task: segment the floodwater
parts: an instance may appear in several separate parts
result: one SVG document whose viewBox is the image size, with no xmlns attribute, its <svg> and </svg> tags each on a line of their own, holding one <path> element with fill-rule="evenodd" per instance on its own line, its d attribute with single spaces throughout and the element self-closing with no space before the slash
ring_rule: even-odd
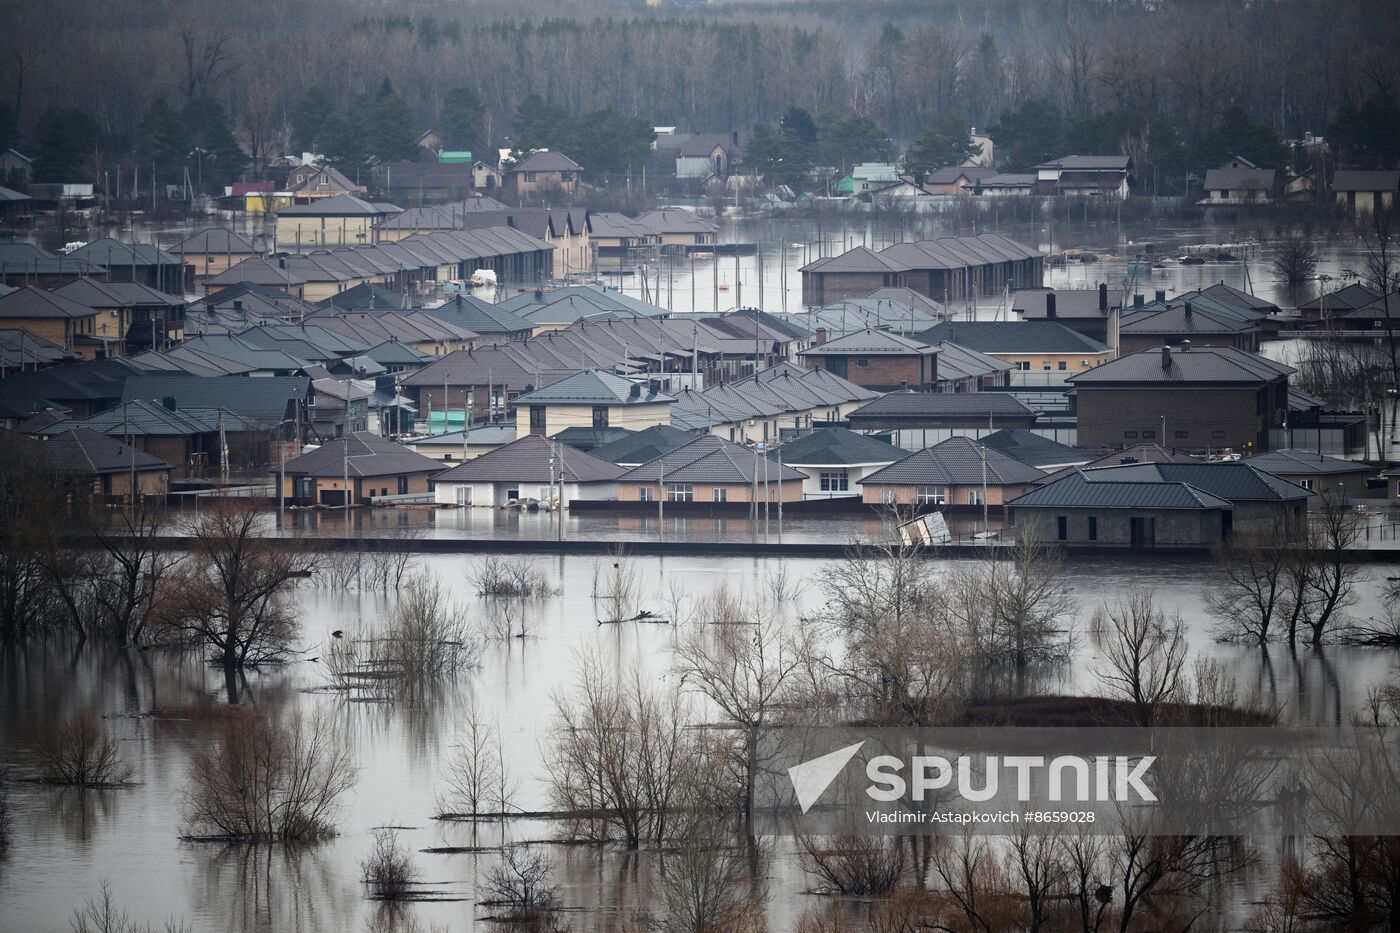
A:
<svg viewBox="0 0 1400 933">
<path fill-rule="evenodd" d="M 581 654 L 591 653 L 620 673 L 638 666 L 662 689 L 683 689 L 668 672 L 673 628 L 660 625 L 598 625 L 591 598 L 595 560 L 587 557 L 539 558 L 560 594 L 532 605 L 527 638 L 488 641 L 480 670 L 455 680 L 419 706 L 360 703 L 320 689 L 328 679 L 319 661 L 333 630 L 372 635 L 393 611 L 393 597 L 305 585 L 297 592 L 305 660 L 248 677 L 245 701 L 274 711 L 325 712 L 350 736 L 360 770 L 356 788 L 343 807 L 338 837 L 313 845 L 248 847 L 181 842 L 182 796 L 190 753 L 208 740 L 215 723 L 187 713 L 192 704 L 223 701 L 223 676 L 191 660 L 161 654 L 37 647 L 0 656 L 0 761 L 11 773 L 7 787 L 15 813 L 14 843 L 0 863 L 0 928 L 31 933 L 68 930 L 68 917 L 106 882 L 133 919 L 156 923 L 179 916 L 201 931 L 340 931 L 364 929 L 376 910 L 358 880 L 374 826 L 404 826 L 399 839 L 413 849 L 553 839 L 556 828 L 543 822 L 472 826 L 432 821 L 441 768 L 469 702 L 501 727 L 521 809 L 547 807 L 544 766 L 552 696 L 569 688 Z M 1246 693 L 1257 690 L 1293 721 L 1339 724 L 1361 706 L 1368 688 L 1396 676 L 1400 661 L 1393 651 L 1338 647 L 1294 656 L 1217 642 L 1204 606 L 1203 563 L 1127 560 L 1068 564 L 1065 575 L 1077 601 L 1075 658 L 1041 687 L 1048 692 L 1094 692 L 1100 652 L 1086 626 L 1094 606 L 1149 581 L 1162 605 L 1182 612 L 1193 654 L 1219 659 Z M 617 929 L 640 912 L 657 910 L 651 880 L 659 869 L 659 855 L 550 844 L 569 927 L 582 931 Z M 27 728 L 81 710 L 99 713 L 136 769 L 137 785 L 120 790 L 82 791 L 18 782 L 34 770 L 23 744 Z M 814 609 L 823 561 L 795 559 L 635 558 L 645 606 L 661 610 L 672 582 L 698 597 L 718 586 L 759 587 L 782 566 L 798 583 L 793 613 Z M 482 926 L 482 878 L 499 857 L 493 853 L 419 854 L 415 863 L 439 901 L 409 904 L 404 910 L 422 924 L 460 931 Z M 830 908 L 829 900 L 804 893 L 810 886 L 784 840 L 776 840 L 769 870 L 768 928 L 790 930 L 804 910 Z M 488 604 L 474 596 L 467 577 L 475 556 L 418 557 L 416 570 L 436 574 L 479 622 L 492 614 Z M 1373 565 L 1356 614 L 1375 614 L 1379 584 L 1396 569 Z M 1241 888 L 1235 896 L 1240 911 L 1254 895 Z M 1271 879 L 1254 875 L 1251 892 Z"/>
</svg>

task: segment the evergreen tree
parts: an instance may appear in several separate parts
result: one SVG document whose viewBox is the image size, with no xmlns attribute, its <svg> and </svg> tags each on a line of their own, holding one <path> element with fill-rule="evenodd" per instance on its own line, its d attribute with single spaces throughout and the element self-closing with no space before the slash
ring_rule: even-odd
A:
<svg viewBox="0 0 1400 933">
<path fill-rule="evenodd" d="M 931 120 L 928 127 L 911 147 L 905 158 L 905 170 L 911 172 L 931 172 L 950 165 L 958 165 L 978 151 L 971 142 L 968 129 L 960 118 L 947 114 L 937 114 Z"/>
<path fill-rule="evenodd" d="M 584 115 L 571 123 L 569 130 L 557 148 L 583 166 L 586 172 L 604 175 L 623 175 L 629 172 L 639 173 L 655 157 L 650 145 L 656 136 L 649 121 L 642 118 L 625 116 L 609 108 Z"/>
<path fill-rule="evenodd" d="M 816 160 L 824 165 L 847 166 L 858 162 L 884 161 L 889 157 L 891 145 L 890 134 L 868 117 L 849 114 L 838 116 L 826 116 L 818 126 Z"/>
<path fill-rule="evenodd" d="M 1061 131 L 1062 117 L 1059 109 L 1050 99 L 1034 98 L 1024 102 L 1015 109 L 1002 111 L 997 125 L 989 131 L 1005 158 L 1007 171 L 1025 171 L 1037 164 L 1062 154 Z"/>
<path fill-rule="evenodd" d="M 323 122 L 316 138 L 316 149 L 325 157 L 326 163 L 348 173 L 354 179 L 354 170 L 365 164 L 366 152 L 360 135 L 349 119 L 339 111 L 332 111 Z"/>
<path fill-rule="evenodd" d="M 457 87 L 445 94 L 439 116 L 437 130 L 445 148 L 452 150 L 476 150 L 484 109 L 479 96 L 469 87 Z"/>
<path fill-rule="evenodd" d="M 319 88 L 310 88 L 292 108 L 290 120 L 291 124 L 291 146 L 298 153 L 312 150 L 326 120 L 336 109 L 328 93 Z"/>
<path fill-rule="evenodd" d="M 230 180 L 237 177 L 247 165 L 247 157 L 235 137 L 225 109 L 218 100 L 209 95 L 202 95 L 190 101 L 184 109 L 184 122 L 189 134 L 191 145 L 187 153 L 196 148 L 203 150 L 200 160 L 200 174 L 202 178 L 214 177 Z M 187 156 L 186 164 L 193 162 Z"/>
<path fill-rule="evenodd" d="M 1216 166 L 1234 156 L 1240 156 L 1263 168 L 1282 168 L 1286 165 L 1287 152 L 1277 132 L 1266 123 L 1251 121 L 1244 109 L 1236 105 L 1229 108 L 1223 113 L 1217 126 L 1204 142 L 1203 151 L 1198 154 L 1197 165 L 1204 168 Z"/>
<path fill-rule="evenodd" d="M 184 165 L 188 154 L 193 146 L 192 134 L 185 114 L 171 107 L 166 97 L 160 94 L 151 102 L 143 116 L 142 127 L 151 157 L 158 167 L 164 169 Z"/>
<path fill-rule="evenodd" d="M 39 119 L 37 126 L 37 144 L 35 154 L 34 181 L 48 183 L 73 182 L 84 178 L 89 165 L 103 142 L 101 128 L 87 113 L 73 109 L 48 110 Z"/>
<path fill-rule="evenodd" d="M 560 143 L 569 133 L 571 122 L 563 109 L 547 102 L 537 95 L 532 94 L 526 97 L 517 107 L 515 117 L 515 129 L 516 145 L 522 148 L 527 140 L 533 148 L 558 148 Z"/>
</svg>

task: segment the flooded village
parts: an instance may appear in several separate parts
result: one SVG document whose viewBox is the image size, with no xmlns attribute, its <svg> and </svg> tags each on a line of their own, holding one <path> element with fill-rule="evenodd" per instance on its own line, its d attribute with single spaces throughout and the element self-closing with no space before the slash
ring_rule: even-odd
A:
<svg viewBox="0 0 1400 933">
<path fill-rule="evenodd" d="M 890 933 L 1393 930 L 1400 916 L 1400 444 L 1400 28 L 1383 0 L 1284 3 L 777 0 L 732 2 L 301 0 L 282 6 L 16 1 L 0 28 L 0 932 L 535 931 Z"/>
</svg>

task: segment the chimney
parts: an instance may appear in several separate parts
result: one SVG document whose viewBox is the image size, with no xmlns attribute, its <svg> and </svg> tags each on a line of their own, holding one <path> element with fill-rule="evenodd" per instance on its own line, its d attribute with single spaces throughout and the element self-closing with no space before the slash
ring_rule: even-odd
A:
<svg viewBox="0 0 1400 933">
<path fill-rule="evenodd" d="M 178 407 L 177 399 L 173 396 L 166 396 L 162 398 L 162 404 L 168 411 L 176 411 Z"/>
<path fill-rule="evenodd" d="M 286 256 L 278 256 L 278 267 L 281 269 L 286 269 Z"/>
<path fill-rule="evenodd" d="M 1099 309 L 1102 314 L 1107 314 L 1108 310 L 1108 288 L 1106 283 L 1100 283 L 1098 286 L 1098 293 Z"/>
<path fill-rule="evenodd" d="M 731 131 L 731 141 L 733 146 L 737 147 L 739 144 L 739 135 L 738 131 Z"/>
<path fill-rule="evenodd" d="M 648 380 L 648 398 L 652 398 L 658 394 L 659 390 L 659 382 L 656 380 Z"/>
<path fill-rule="evenodd" d="M 1163 371 L 1170 370 L 1172 362 L 1171 357 L 1172 355 L 1170 346 L 1163 346 L 1161 352 L 1161 364 Z"/>
<path fill-rule="evenodd" d="M 1166 298 L 1166 294 L 1165 290 L 1159 290 L 1161 289 L 1155 291 L 1155 301 L 1160 303 L 1165 302 Z"/>
<path fill-rule="evenodd" d="M 634 400 L 639 399 L 641 394 L 641 388 L 640 384 L 633 382 L 629 391 L 629 399 Z"/>
<path fill-rule="evenodd" d="M 813 346 L 824 344 L 828 338 L 828 333 L 827 329 L 823 327 L 820 327 L 815 330 L 815 334 L 813 342 Z"/>
<path fill-rule="evenodd" d="M 1133 295 L 1133 308 L 1142 308 L 1145 303 L 1145 298 L 1140 292 Z"/>
<path fill-rule="evenodd" d="M 542 299 L 543 295 L 542 289 L 537 288 L 534 292 L 534 296 L 537 301 Z"/>
<path fill-rule="evenodd" d="M 1184 314 L 1186 322 L 1189 323 L 1192 321 L 1192 314 L 1193 310 L 1191 301 L 1184 302 Z"/>
<path fill-rule="evenodd" d="M 241 312 L 243 309 L 243 303 L 241 299 L 234 299 L 233 304 L 233 310 Z"/>
<path fill-rule="evenodd" d="M 908 380 L 906 379 L 901 379 L 900 384 L 900 391 L 908 391 L 909 387 Z"/>
<path fill-rule="evenodd" d="M 1056 296 L 1052 290 L 1046 294 L 1045 304 L 1046 310 L 1046 319 L 1054 319 L 1057 317 Z"/>
</svg>

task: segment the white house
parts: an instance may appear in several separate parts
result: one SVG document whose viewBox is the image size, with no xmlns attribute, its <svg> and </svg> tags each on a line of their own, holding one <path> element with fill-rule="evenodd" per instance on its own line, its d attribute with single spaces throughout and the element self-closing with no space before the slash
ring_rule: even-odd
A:
<svg viewBox="0 0 1400 933">
<path fill-rule="evenodd" d="M 803 499 L 856 498 L 861 497 L 860 481 L 865 477 L 907 456 L 908 452 L 892 445 L 844 428 L 821 428 L 810 431 L 769 453 L 770 460 L 781 460 L 783 465 L 792 467 L 809 477 L 803 484 Z"/>
<path fill-rule="evenodd" d="M 528 435 L 476 457 L 433 477 L 434 501 L 440 504 L 467 507 L 502 507 L 513 501 L 531 499 L 546 503 L 559 499 L 564 509 L 575 499 L 606 500 L 618 498 L 616 478 L 625 472 L 624 468 L 540 435 Z"/>
</svg>

